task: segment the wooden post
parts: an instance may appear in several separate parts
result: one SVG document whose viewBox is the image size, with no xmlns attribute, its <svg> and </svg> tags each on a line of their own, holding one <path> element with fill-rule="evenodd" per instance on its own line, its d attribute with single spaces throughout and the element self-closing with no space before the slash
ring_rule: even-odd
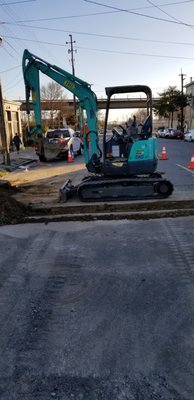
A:
<svg viewBox="0 0 194 400">
<path fill-rule="evenodd" d="M 3 99 L 2 94 L 1 81 L 0 83 L 0 130 L 2 145 L 3 163 L 7 165 L 10 165 L 10 156 L 8 143 L 7 141 L 6 128 L 4 114 Z"/>
</svg>

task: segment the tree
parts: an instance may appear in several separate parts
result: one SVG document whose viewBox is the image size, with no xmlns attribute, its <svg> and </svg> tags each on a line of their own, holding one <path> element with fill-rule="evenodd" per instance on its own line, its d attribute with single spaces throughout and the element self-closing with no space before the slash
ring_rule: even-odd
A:
<svg viewBox="0 0 194 400">
<path fill-rule="evenodd" d="M 59 105 L 59 101 L 61 100 L 61 101 L 66 99 L 66 97 L 64 94 L 64 90 L 62 86 L 55 82 L 50 82 L 46 85 L 41 86 L 41 100 L 43 100 L 47 101 L 49 109 L 50 115 L 50 121 L 49 125 L 53 128 L 54 128 L 54 119 L 57 115 L 60 110 L 60 115 L 65 115 L 67 108 L 67 103 L 61 103 L 61 105 Z"/>
<path fill-rule="evenodd" d="M 67 125 L 72 126 L 76 129 L 77 123 L 78 123 L 77 118 L 74 113 L 75 112 L 69 112 L 66 117 L 66 119 Z"/>
<path fill-rule="evenodd" d="M 138 109 L 136 113 L 135 112 L 136 118 L 138 123 L 143 123 L 145 120 L 147 116 L 147 111 L 144 109 Z"/>
<path fill-rule="evenodd" d="M 173 122 L 174 112 L 177 112 L 186 107 L 187 103 L 187 96 L 181 93 L 180 89 L 179 91 L 175 86 L 169 86 L 168 89 L 167 89 L 162 92 L 157 94 L 161 97 L 160 98 L 158 102 L 153 102 L 153 109 L 156 115 L 162 116 L 166 118 L 169 118 L 169 126 L 173 128 Z"/>
</svg>

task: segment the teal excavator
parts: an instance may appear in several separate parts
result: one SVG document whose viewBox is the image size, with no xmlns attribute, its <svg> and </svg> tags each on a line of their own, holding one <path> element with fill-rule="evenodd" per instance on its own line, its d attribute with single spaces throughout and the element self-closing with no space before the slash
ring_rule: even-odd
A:
<svg viewBox="0 0 194 400">
<path fill-rule="evenodd" d="M 60 190 L 61 198 L 64 201 L 75 195 L 82 201 L 88 202 L 95 201 L 104 201 L 138 199 L 163 198 L 170 196 L 173 191 L 173 186 L 171 182 L 163 178 L 162 173 L 156 172 L 158 159 L 157 139 L 152 134 L 152 93 L 150 88 L 145 85 L 133 85 L 110 87 L 106 88 L 107 101 L 103 137 L 103 152 L 99 145 L 97 113 L 98 111 L 97 99 L 95 94 L 91 89 L 91 85 L 68 72 L 48 62 L 25 50 L 23 56 L 23 73 L 26 91 L 26 108 L 28 115 L 30 112 L 30 103 L 32 102 L 35 117 L 36 125 L 30 132 L 31 137 L 35 134 L 39 142 L 40 153 L 44 159 L 44 153 L 41 154 L 41 144 L 43 139 L 41 115 L 39 72 L 43 73 L 72 93 L 78 98 L 80 110 L 86 113 L 87 119 L 88 132 L 83 134 L 84 154 L 87 169 L 89 173 L 78 185 L 74 186 L 69 178 Z M 142 92 L 146 96 L 147 112 L 147 117 L 145 121 L 139 129 L 132 127 L 127 128 L 122 126 L 112 129 L 111 137 L 107 136 L 109 111 L 111 107 L 112 96 Z"/>
</svg>

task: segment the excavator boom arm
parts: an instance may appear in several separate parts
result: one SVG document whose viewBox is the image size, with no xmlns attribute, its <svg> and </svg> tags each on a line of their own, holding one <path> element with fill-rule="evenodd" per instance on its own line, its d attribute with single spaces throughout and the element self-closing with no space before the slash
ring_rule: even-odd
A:
<svg viewBox="0 0 194 400">
<path fill-rule="evenodd" d="M 30 113 L 30 95 L 32 98 L 32 104 L 35 116 L 36 126 L 33 132 L 35 131 L 40 135 L 42 135 L 41 109 L 39 71 L 40 71 L 72 93 L 78 98 L 81 109 L 86 111 L 87 121 L 90 137 L 92 155 L 98 155 L 98 141 L 97 110 L 97 99 L 95 94 L 91 89 L 91 85 L 88 83 L 60 68 L 55 65 L 53 65 L 29 52 L 28 50 L 25 50 L 23 54 L 23 73 L 26 90 L 26 105 L 27 113 Z M 84 151 L 86 162 L 87 164 L 89 161 L 89 153 L 87 145 L 86 136 L 84 138 Z"/>
</svg>

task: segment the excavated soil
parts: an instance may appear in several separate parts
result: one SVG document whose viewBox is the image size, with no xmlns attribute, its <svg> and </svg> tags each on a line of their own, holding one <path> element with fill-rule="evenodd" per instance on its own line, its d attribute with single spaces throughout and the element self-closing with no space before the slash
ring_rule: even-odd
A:
<svg viewBox="0 0 194 400">
<path fill-rule="evenodd" d="M 29 216 L 31 213 L 31 211 L 30 207 L 23 204 L 17 201 L 14 197 L 15 194 L 18 193 L 18 189 L 15 188 L 10 186 L 11 187 L 0 187 L 0 225 L 13 224 L 15 224 L 23 222 L 25 217 Z"/>
<path fill-rule="evenodd" d="M 194 215 L 194 200 L 180 201 L 167 200 L 153 201 L 125 202 L 95 203 L 91 204 L 81 203 L 77 200 L 72 199 L 66 203 L 60 203 L 59 198 L 59 184 L 58 179 L 53 179 L 43 183 L 37 182 L 32 184 L 17 187 L 12 185 L 8 182 L 4 187 L 0 186 L 0 225 L 24 223 L 29 222 L 71 221 L 108 220 L 131 219 L 135 220 L 142 219 L 148 219 L 185 216 Z"/>
<path fill-rule="evenodd" d="M 72 198 L 66 203 L 61 203 L 59 193 L 60 188 L 69 177 L 74 185 L 78 184 L 86 173 L 84 165 L 75 162 L 69 166 L 67 173 L 62 164 L 37 166 L 28 170 L 18 171 L 13 172 L 5 176 L 6 180 L 0 180 L 0 225 L 30 222 L 71 221 L 107 220 L 132 219 L 148 219 L 183 216 L 194 215 L 194 200 L 187 198 L 183 200 L 178 200 L 174 194 L 169 199 L 159 200 L 123 201 L 118 202 L 82 203 L 76 198 Z"/>
</svg>

